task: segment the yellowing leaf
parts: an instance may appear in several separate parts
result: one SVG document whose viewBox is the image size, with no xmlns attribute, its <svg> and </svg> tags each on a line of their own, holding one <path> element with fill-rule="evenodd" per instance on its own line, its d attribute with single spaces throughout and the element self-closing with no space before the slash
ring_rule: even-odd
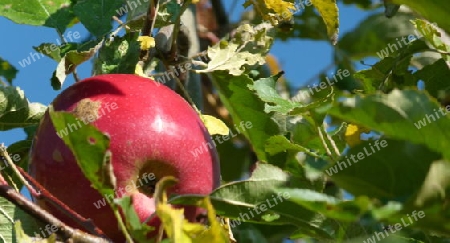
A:
<svg viewBox="0 0 450 243">
<path fill-rule="evenodd" d="M 228 236 L 231 243 L 237 243 L 236 239 L 235 239 L 232 231 L 232 227 L 230 225 L 230 219 L 228 218 L 224 218 L 223 223 L 221 223 L 221 225 L 224 229 L 224 230 L 228 232 Z"/>
<path fill-rule="evenodd" d="M 156 211 L 158 215 L 162 222 L 165 231 L 167 235 L 172 241 L 174 243 L 189 243 L 193 242 L 192 240 L 184 231 L 185 224 L 191 224 L 184 219 L 184 209 L 176 209 L 172 208 L 169 204 L 161 203 L 157 205 Z"/>
<path fill-rule="evenodd" d="M 141 50 L 146 50 L 150 49 L 150 48 L 155 46 L 155 41 L 153 37 L 145 36 L 139 36 L 138 39 L 139 43 L 140 41 L 140 46 Z"/>
<path fill-rule="evenodd" d="M 322 17 L 327 28 L 327 33 L 329 38 L 333 45 L 337 44 L 339 29 L 339 11 L 336 2 L 336 0 L 310 0 Z"/>
<path fill-rule="evenodd" d="M 277 0 L 248 0 L 243 4 L 246 8 L 251 5 L 254 5 L 255 10 L 260 13 L 263 19 L 270 20 L 273 24 L 277 24 L 278 21 L 291 19 L 294 11 L 296 11 L 293 1 Z"/>
<path fill-rule="evenodd" d="M 137 64 L 135 70 L 135 74 L 140 76 L 142 77 L 146 77 L 146 75 L 144 73 L 141 65 Z"/>
<path fill-rule="evenodd" d="M 228 243 L 230 242 L 230 238 L 225 229 L 219 222 L 216 217 L 216 214 L 214 209 L 209 198 L 210 197 L 205 197 L 202 203 L 204 208 L 206 208 L 208 213 L 208 220 L 210 224 L 210 227 L 197 237 L 196 238 L 196 242 L 201 243 L 217 242 L 218 243 Z"/>
<path fill-rule="evenodd" d="M 135 70 L 135 74 L 142 77 L 150 79 L 152 79 L 152 78 L 146 75 L 143 70 L 142 65 L 141 66 L 138 62 L 138 64 L 136 64 Z"/>
<path fill-rule="evenodd" d="M 166 234 L 172 243 L 208 243 L 212 242 L 217 243 L 229 243 L 229 241 L 225 231 L 217 220 L 215 211 L 209 199 L 210 198 L 205 198 L 202 204 L 208 211 L 208 218 L 211 226 L 209 226 L 198 223 L 192 223 L 184 218 L 184 209 L 178 209 L 174 208 L 169 204 L 167 202 L 167 196 L 166 189 L 174 185 L 178 181 L 173 177 L 164 177 L 157 183 L 154 196 L 156 201 L 156 212 L 161 221 Z"/>
<path fill-rule="evenodd" d="M 174 209 L 171 205 L 167 203 L 167 196 L 166 189 L 174 185 L 178 181 L 172 177 L 164 177 L 157 183 L 155 192 L 156 208 L 156 212 L 161 220 L 164 229 L 169 239 L 174 243 L 193 243 L 199 241 L 194 241 L 194 237 L 207 229 L 204 225 L 200 224 L 191 223 L 184 218 L 184 209 Z"/>
<path fill-rule="evenodd" d="M 346 129 L 345 134 L 345 140 L 350 147 L 353 147 L 361 143 L 361 139 L 360 137 L 361 133 L 366 133 L 370 131 L 369 129 L 363 128 L 358 126 L 354 124 L 349 124 Z"/>
<path fill-rule="evenodd" d="M 212 135 L 218 134 L 221 135 L 228 135 L 229 133 L 229 129 L 223 121 L 221 121 L 221 120 L 209 115 L 201 115 L 201 118 L 207 129 L 211 136 Z"/>
</svg>

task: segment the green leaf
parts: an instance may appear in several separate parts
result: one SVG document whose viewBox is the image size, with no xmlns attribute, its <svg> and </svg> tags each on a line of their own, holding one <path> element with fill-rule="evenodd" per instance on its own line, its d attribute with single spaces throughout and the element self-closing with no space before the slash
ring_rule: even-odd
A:
<svg viewBox="0 0 450 243">
<path fill-rule="evenodd" d="M 110 159 L 112 154 L 109 151 L 109 137 L 99 131 L 92 125 L 89 124 L 82 127 L 75 132 L 74 132 L 62 137 L 63 141 L 71 150 L 76 158 L 77 162 L 83 173 L 92 183 L 92 187 L 98 190 L 101 195 L 115 195 L 114 190 L 116 184 L 112 166 Z M 77 123 L 77 119 L 71 113 L 63 112 L 54 112 L 52 107 L 50 110 L 50 116 L 56 131 L 64 130 L 68 124 L 73 124 Z"/>
<path fill-rule="evenodd" d="M 312 117 L 305 115 L 299 121 L 295 123 L 295 125 L 291 131 L 292 134 L 291 141 L 296 144 L 309 149 L 317 151 L 318 154 L 325 152 L 323 146 L 322 140 L 320 138 L 318 125 L 317 125 Z"/>
<path fill-rule="evenodd" d="M 297 40 L 298 38 L 314 40 L 330 40 L 327 34 L 327 27 L 324 22 L 322 18 L 313 7 L 309 7 L 308 3 L 312 5 L 310 1 L 304 1 L 303 3 L 305 7 L 302 7 L 302 13 L 299 15 L 294 15 L 294 23 L 292 31 L 278 31 L 277 36 L 282 40 Z"/>
<path fill-rule="evenodd" d="M 245 130 L 240 127 L 240 133 L 244 135 L 250 142 L 259 160 L 267 161 L 268 157 L 265 151 L 265 141 L 270 137 L 279 133 L 278 126 L 263 110 L 264 104 L 255 94 L 248 89 L 248 85 L 252 84 L 252 80 L 246 75 L 236 77 L 226 73 L 227 72 L 214 72 L 212 75 L 215 86 L 219 91 L 219 95 L 227 110 L 232 114 L 234 125 L 235 123 L 237 128 L 240 123 L 251 122 L 251 128 Z"/>
<path fill-rule="evenodd" d="M 339 17 L 338 19 L 339 11 L 336 2 L 336 0 L 331 1 L 327 0 L 311 0 L 311 1 L 320 14 L 327 27 L 327 33 L 329 38 L 333 45 L 337 44 L 339 29 Z"/>
<path fill-rule="evenodd" d="M 22 228 L 25 233 L 29 235 L 33 235 L 37 232 L 41 232 L 42 228 L 41 229 L 42 224 L 32 217 L 4 198 L 0 196 L 0 239 L 2 239 L 2 242 L 14 243 L 18 243 L 23 241 L 17 241 L 16 235 L 20 232 L 15 231 L 15 224 L 20 221 Z"/>
<path fill-rule="evenodd" d="M 7 0 L 3 0 L 1 8 L 0 15 L 5 17 L 19 24 L 36 25 L 36 26 L 45 25 L 51 27 L 55 27 L 50 23 L 55 23 L 55 21 L 61 20 L 57 13 L 59 9 L 70 6 L 71 2 L 70 0 L 64 0 L 42 1 L 35 0 L 23 1 Z"/>
<path fill-rule="evenodd" d="M 73 10 L 75 14 L 88 31 L 99 39 L 106 35 L 111 31 L 112 27 L 112 17 L 117 14 L 117 10 L 121 7 L 124 1 L 122 0 L 102 0 L 98 1 L 82 0 L 78 0 L 74 6 Z"/>
<path fill-rule="evenodd" d="M 248 169 L 250 165 L 251 160 L 249 152 L 249 146 L 239 146 L 235 144 L 232 140 L 228 140 L 221 143 L 217 144 L 217 151 L 221 162 L 220 163 L 221 179 L 224 181 L 233 181 L 241 179 L 243 175 Z M 233 134 L 237 134 L 237 132 L 232 130 Z"/>
<path fill-rule="evenodd" d="M 323 106 L 323 102 L 326 102 L 334 95 L 332 86 L 334 81 L 327 82 L 324 80 L 320 83 L 320 87 L 316 86 L 314 87 L 316 92 L 314 94 L 312 86 L 308 91 L 306 90 L 299 90 L 298 94 L 288 100 L 280 96 L 277 91 L 275 81 L 281 73 L 268 78 L 263 78 L 254 82 L 254 84 L 248 86 L 250 90 L 255 90 L 260 99 L 266 102 L 264 111 L 267 113 L 275 112 L 271 119 L 276 121 L 280 127 L 280 132 L 285 133 L 287 124 L 292 124 L 293 120 L 298 120 L 294 115 L 301 115 L 303 118 L 308 116 L 309 111 L 315 107 Z M 321 85 L 324 84 L 325 88 Z M 269 105 L 273 103 L 273 106 Z M 294 127 L 293 125 L 288 126 Z"/>
<path fill-rule="evenodd" d="M 71 150 L 76 160 L 78 165 L 86 178 L 91 182 L 91 186 L 95 189 L 102 195 L 115 195 L 116 181 L 111 161 L 112 155 L 109 149 L 110 141 L 108 135 L 104 134 L 98 130 L 95 126 L 90 124 L 81 127 L 77 131 L 70 133 L 62 138 L 67 147 Z M 49 113 L 52 123 L 56 131 L 64 130 L 68 125 L 75 124 L 80 121 L 71 113 L 65 112 L 55 112 L 52 106 L 49 107 Z M 117 205 L 107 200 L 113 211 L 119 224 L 119 228 L 125 235 L 127 239 L 130 237 L 122 218 Z"/>
<path fill-rule="evenodd" d="M 181 12 L 181 8 L 182 6 L 176 2 L 172 1 L 168 1 L 161 4 L 160 4 L 156 22 L 155 25 L 156 26 L 160 27 L 175 23 L 176 19 L 182 14 Z"/>
<path fill-rule="evenodd" d="M 102 74 L 119 73 L 123 73 L 134 74 L 136 66 L 139 60 L 140 49 L 140 45 L 137 39 L 138 36 L 134 34 L 127 34 L 122 37 L 116 37 L 111 41 L 107 41 L 105 45 L 100 50 L 98 56 L 95 60 L 94 66 L 95 74 L 97 75 Z"/>
<path fill-rule="evenodd" d="M 441 160 L 436 160 L 431 164 L 424 181 L 422 185 L 418 190 L 415 196 L 404 208 L 401 213 L 389 217 L 389 219 L 397 219 L 397 221 L 404 217 L 405 213 L 411 215 L 414 210 L 423 212 L 426 215 L 413 223 L 415 227 L 438 235 L 440 234 L 450 238 L 450 225 L 448 222 L 450 221 L 450 217 L 445 203 L 449 200 L 449 194 L 447 193 L 450 189 L 450 165 L 449 161 Z"/>
<path fill-rule="evenodd" d="M 25 97 L 24 92 L 17 87 L 7 86 L 9 87 L 0 87 L 0 131 L 4 131 L 20 127 L 24 127 L 38 123 L 46 110 L 45 106 L 39 103 L 30 103 Z"/>
<path fill-rule="evenodd" d="M 140 31 L 143 27 L 145 23 L 148 9 L 148 6 L 151 1 L 144 1 L 139 4 L 134 8 L 128 8 L 128 4 L 125 4 L 118 12 L 124 13 L 127 12 L 127 23 L 132 30 Z M 155 28 L 160 28 L 167 25 L 174 24 L 177 18 L 181 12 L 181 5 L 173 1 L 165 1 L 159 3 L 159 7 L 155 24 Z M 129 11 L 124 11 L 129 9 Z"/>
<path fill-rule="evenodd" d="M 56 243 L 57 238 L 55 233 L 51 234 L 52 235 L 47 235 L 47 237 L 40 235 L 39 236 L 37 241 L 35 238 L 30 238 L 36 236 L 31 236 L 31 237 L 25 233 L 23 227 L 22 229 L 22 224 L 20 221 L 16 221 L 15 226 L 14 224 L 15 235 L 14 242 L 27 243 Z M 42 230 L 41 233 L 43 232 Z M 45 238 L 40 238 L 43 237 Z"/>
<path fill-rule="evenodd" d="M 243 223 L 243 224 L 238 226 L 238 227 L 233 228 L 233 234 L 237 242 L 254 243 L 268 243 L 268 237 L 265 237 L 262 232 L 267 233 L 267 230 L 265 231 L 260 230 L 255 227 L 260 226 L 266 226 L 264 225 L 258 225 L 247 223 Z M 272 225 L 270 225 L 270 229 L 272 229 L 276 228 Z M 285 229 L 288 227 L 283 226 L 279 226 Z M 283 235 L 283 239 L 284 237 L 286 235 Z M 279 233 L 280 231 L 276 232 Z M 275 229 L 278 230 L 278 228 Z"/>
<path fill-rule="evenodd" d="M 288 100 L 280 96 L 276 89 L 276 80 L 280 77 L 278 75 L 267 78 L 263 78 L 256 81 L 248 86 L 250 90 L 255 90 L 260 99 L 266 102 L 264 112 L 269 113 L 275 111 L 283 114 L 287 114 L 295 108 L 299 107 L 303 107 L 303 105 L 299 103 Z M 274 107 L 266 103 L 275 103 Z"/>
<path fill-rule="evenodd" d="M 5 77 L 9 84 L 12 84 L 12 80 L 15 79 L 18 70 L 8 62 L 0 57 L 0 76 L 1 76 Z M 1 82 L 0 84 L 1 86 Z"/>
<path fill-rule="evenodd" d="M 51 84 L 54 90 L 60 90 L 68 74 L 72 73 L 76 68 L 80 64 L 88 60 L 95 55 L 99 48 L 103 46 L 103 41 L 98 42 L 92 41 L 94 42 L 90 42 L 79 44 L 75 44 L 71 43 L 61 46 L 59 50 L 55 51 L 59 53 L 63 57 L 59 59 L 54 59 L 59 62 L 56 69 L 53 73 L 51 80 Z M 57 55 L 54 53 L 51 56 L 52 58 Z"/>
<path fill-rule="evenodd" d="M 405 45 L 400 39 L 403 37 L 407 37 L 415 32 L 414 25 L 409 21 L 413 19 L 413 14 L 400 12 L 396 14 L 395 18 L 389 19 L 384 16 L 384 14 L 378 13 L 370 16 L 360 23 L 357 28 L 345 34 L 339 42 L 339 47 L 355 59 L 360 59 L 369 56 L 377 56 L 381 58 L 384 52 L 382 51 L 387 51 L 389 55 L 390 50 L 388 44 L 396 45 L 398 37 L 401 43 L 396 46 Z M 396 50 L 393 46 L 391 50 Z"/>
<path fill-rule="evenodd" d="M 229 183 L 222 186 L 213 191 L 210 195 L 211 202 L 216 210 L 217 214 L 234 219 L 230 222 L 231 228 L 244 222 L 256 222 L 273 225 L 288 224 L 292 224 L 296 226 L 300 229 L 310 233 L 311 237 L 316 237 L 320 239 L 328 239 L 330 236 L 327 232 L 321 229 L 317 225 L 320 221 L 315 213 L 299 206 L 289 200 L 290 194 L 278 193 L 278 189 L 291 185 L 295 185 L 302 188 L 313 188 L 312 183 L 305 181 L 301 181 L 300 178 L 292 177 L 288 174 L 280 169 L 272 165 L 259 163 L 252 175 L 248 180 Z M 204 196 L 178 196 L 171 199 L 171 203 L 182 204 L 195 204 Z"/>
<path fill-rule="evenodd" d="M 38 52 L 41 53 L 58 62 L 61 60 L 61 52 L 60 47 L 53 43 L 42 43 L 42 44 L 36 47 L 32 47 Z"/>
<path fill-rule="evenodd" d="M 231 75 L 238 76 L 245 72 L 245 68 L 249 66 L 260 65 L 264 64 L 265 62 L 264 56 L 269 50 L 274 39 L 270 35 L 273 28 L 270 24 L 264 23 L 254 27 L 248 24 L 241 25 L 237 29 L 234 38 L 229 42 L 225 40 L 220 41 L 212 47 L 208 47 L 208 57 L 212 60 L 207 64 L 207 68 L 202 70 L 195 70 L 199 73 L 206 73 L 221 70 L 228 71 Z"/>
<path fill-rule="evenodd" d="M 381 88 L 383 83 L 389 78 L 390 74 L 394 67 L 395 63 L 395 59 L 391 57 L 386 57 L 381 60 L 373 65 L 370 69 L 362 70 L 354 74 L 354 77 L 362 81 L 364 88 L 365 93 L 372 93 Z"/>
<path fill-rule="evenodd" d="M 266 146 L 266 152 L 267 152 L 272 155 L 282 152 L 286 152 L 287 150 L 291 150 L 297 152 L 302 152 L 311 153 L 308 149 L 300 145 L 291 143 L 287 138 L 281 135 L 271 136 L 267 141 Z"/>
<path fill-rule="evenodd" d="M 439 32 L 436 28 L 436 26 L 429 23 L 421 19 L 417 19 L 417 20 L 412 21 L 414 25 L 419 31 L 421 34 L 435 49 L 443 52 L 446 53 L 450 52 L 450 46 L 449 46 L 442 41 L 443 33 Z M 448 62 L 450 59 L 449 55 L 443 54 L 442 53 L 442 58 L 446 59 Z"/>
<path fill-rule="evenodd" d="M 73 11 L 73 3 L 71 3 L 69 7 L 69 5 L 64 5 L 54 13 L 51 16 L 51 17 L 47 19 L 44 25 L 48 27 L 55 28 L 58 32 L 59 33 L 64 33 L 68 26 L 69 27 L 70 27 L 78 21 Z"/>
<path fill-rule="evenodd" d="M 438 98 L 439 91 L 445 91 L 449 90 L 450 86 L 446 79 L 450 76 L 450 70 L 447 64 L 444 59 L 440 59 L 430 65 L 426 66 L 414 73 L 414 77 L 425 82 L 425 89 L 434 97 Z"/>
<path fill-rule="evenodd" d="M 365 93 L 372 93 L 376 90 L 380 89 L 385 90 L 390 90 L 393 88 L 416 87 L 418 79 L 412 73 L 409 69 L 412 57 L 418 52 L 424 51 L 430 49 L 423 40 L 415 40 L 406 46 L 399 47 L 401 48 L 389 54 L 389 52 L 383 52 L 383 59 L 373 65 L 370 69 L 358 71 L 354 76 L 356 78 L 362 81 Z"/>
<path fill-rule="evenodd" d="M 312 211 L 320 213 L 327 217 L 336 219 L 348 222 L 352 222 L 357 220 L 372 207 L 372 203 L 370 202 L 369 198 L 365 197 L 358 197 L 352 200 L 344 201 L 328 195 L 311 190 L 307 189 L 278 189 L 277 191 L 282 193 L 286 193 L 290 195 L 289 200 L 298 204 Z"/>
<path fill-rule="evenodd" d="M 411 143 L 403 141 L 381 139 L 377 141 L 372 141 L 360 144 L 350 149 L 347 154 L 343 157 L 335 164 L 326 169 L 326 173 L 341 187 L 356 196 L 362 195 L 366 195 L 370 197 L 376 197 L 382 200 L 392 200 L 404 202 L 411 199 L 424 182 L 427 173 L 433 161 L 439 159 L 439 155 L 422 145 L 415 145 Z M 402 177 L 396 177 L 399 173 Z M 379 176 L 383 174 L 387 176 Z"/>
<path fill-rule="evenodd" d="M 149 226 L 145 223 L 141 223 L 139 217 L 136 212 L 133 206 L 132 198 L 128 196 L 125 196 L 114 200 L 115 202 L 122 210 L 121 211 L 125 219 L 126 226 L 129 231 L 131 236 L 136 240 L 140 242 L 145 242 L 147 239 L 147 234 L 153 230 L 153 227 Z"/>
<path fill-rule="evenodd" d="M 442 153 L 445 158 L 450 158 L 450 151 L 447 146 L 450 140 L 450 121 L 447 116 L 443 116 L 447 111 L 423 91 L 411 90 L 394 90 L 388 94 L 359 95 L 337 98 L 333 107 L 317 110 L 321 112 L 328 111 L 329 114 L 349 122 L 360 125 L 367 128 L 382 132 L 391 138 L 409 141 L 415 143 L 425 145 L 436 152 Z"/>
<path fill-rule="evenodd" d="M 437 23 L 439 27 L 443 28 L 447 33 L 450 33 L 450 24 L 448 20 L 448 12 L 450 12 L 450 2 L 446 1 L 436 0 L 423 1 L 419 0 L 392 0 L 392 3 L 398 4 L 402 4 L 406 5 L 412 9 L 431 22 Z"/>
</svg>

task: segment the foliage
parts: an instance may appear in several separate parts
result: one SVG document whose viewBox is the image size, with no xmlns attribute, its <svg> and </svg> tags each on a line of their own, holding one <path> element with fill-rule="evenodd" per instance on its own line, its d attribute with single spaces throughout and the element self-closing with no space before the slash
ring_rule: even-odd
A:
<svg viewBox="0 0 450 243">
<path fill-rule="evenodd" d="M 179 58 L 173 59 L 157 47 L 170 43 L 171 39 L 143 37 L 139 30 L 149 30 L 147 9 L 152 8 L 151 1 L 140 1 L 136 8 L 124 0 L 24 1 L 5 0 L 0 3 L 0 15 L 20 24 L 54 28 L 61 36 L 79 22 L 91 33 L 91 39 L 74 42 L 65 41 L 53 48 L 51 43 L 43 43 L 34 49 L 56 61 L 56 68 L 49 82 L 55 90 L 60 90 L 66 78 L 83 62 L 93 60 L 93 73 L 135 73 L 156 79 L 169 65 L 190 62 L 190 77 L 202 73 L 202 82 L 208 82 L 213 88 L 203 88 L 204 103 L 213 96 L 217 107 L 201 109 L 208 104 L 196 104 L 212 136 L 222 136 L 230 132 L 238 135 L 233 139 L 218 145 L 224 182 L 207 196 L 192 195 L 178 196 L 168 199 L 164 191 L 171 180 L 160 182 L 157 188 L 159 193 L 157 210 L 169 239 L 161 242 L 231 242 L 233 237 L 239 242 L 280 242 L 284 239 L 302 239 L 306 242 L 376 242 L 375 233 L 384 232 L 389 236 L 382 242 L 450 242 L 450 212 L 447 208 L 450 170 L 450 132 L 448 80 L 450 55 L 449 23 L 450 2 L 439 0 L 392 0 L 378 5 L 366 0 L 322 1 L 265 0 L 247 1 L 242 5 L 253 14 L 243 15 L 242 22 L 227 24 L 236 27 L 225 36 L 214 33 L 217 29 L 206 30 L 209 45 L 191 56 L 183 55 L 183 41 L 177 41 Z M 292 39 L 326 41 L 333 47 L 335 75 L 319 73 L 314 87 L 306 86 L 295 92 L 280 72 L 271 70 L 265 60 L 274 43 Z M 29 137 L 10 146 L 8 152 L 24 155 L 17 165 L 26 170 L 31 139 L 47 106 L 26 100 L 23 90 L 15 86 L 18 70 L 6 60 L 0 59 L 0 132 L 23 127 Z M 92 126 L 87 126 L 64 138 L 93 187 L 103 194 L 114 194 L 115 180 L 109 164 L 109 138 Z M 0 198 L 0 238 L 4 241 L 28 242 L 41 225 L 10 202 Z M 151 230 L 139 221 L 127 197 L 110 204 L 120 220 L 119 208 L 126 217 L 121 229 L 138 242 L 145 242 L 145 235 Z M 153 30 L 173 25 L 178 29 L 182 13 L 193 8 L 194 1 L 185 1 L 180 5 L 172 1 L 160 1 Z M 354 5 L 371 14 L 351 32 L 342 34 L 338 39 L 340 3 Z M 180 210 L 171 208 L 168 204 L 190 204 L 208 208 L 209 225 L 187 222 Z M 50 111 L 54 126 L 62 128 L 76 119 L 70 114 Z M 181 91 L 170 81 L 167 85 L 177 90 L 194 106 L 191 98 L 202 86 L 187 86 Z M 13 169 L 0 170 L 2 176 L 22 187 Z M 238 125 L 249 121 L 253 127 L 244 130 Z M 358 62 L 366 65 L 368 69 L 360 70 Z M 54 242 L 54 235 L 48 236 L 47 242 Z M 215 34 L 222 39 L 213 42 Z M 5 159 L 0 156 L 0 169 Z M 195 1 L 198 6 L 206 1 Z M 221 218 L 220 222 L 215 219 L 215 214 Z M 251 174 L 248 167 L 255 167 Z M 365 63 L 376 59 L 374 64 Z M 386 14 L 379 13 L 386 8 Z"/>
</svg>

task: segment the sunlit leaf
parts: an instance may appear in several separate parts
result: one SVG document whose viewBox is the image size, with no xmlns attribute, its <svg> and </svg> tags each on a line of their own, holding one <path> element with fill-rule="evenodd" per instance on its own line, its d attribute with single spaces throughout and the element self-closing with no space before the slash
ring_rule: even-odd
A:
<svg viewBox="0 0 450 243">
<path fill-rule="evenodd" d="M 271 25 L 264 23 L 254 27 L 248 24 L 240 25 L 236 31 L 234 38 L 230 41 L 222 40 L 213 46 L 208 48 L 208 57 L 212 60 L 207 64 L 207 68 L 202 70 L 197 70 L 198 73 L 207 73 L 219 70 L 223 70 L 228 71 L 231 75 L 238 76 L 245 72 L 245 67 L 256 65 L 261 65 L 265 63 L 265 56 L 272 44 L 273 40 L 269 33 L 274 29 Z"/>
<path fill-rule="evenodd" d="M 215 134 L 224 135 L 229 135 L 230 130 L 229 129 L 224 122 L 217 118 L 209 115 L 201 115 L 202 120 L 204 123 L 206 128 L 207 128 L 210 135 L 217 135 Z"/>
<path fill-rule="evenodd" d="M 259 12 L 263 19 L 272 21 L 275 24 L 282 20 L 287 20 L 291 18 L 293 14 L 292 14 L 296 8 L 293 1 L 287 0 L 248 0 L 242 5 L 246 8 L 253 5 L 255 9 Z"/>
<path fill-rule="evenodd" d="M 321 15 L 327 27 L 327 33 L 329 38 L 333 45 L 337 44 L 339 29 L 339 15 L 338 11 L 339 11 L 335 0 L 329 1 L 331 0 L 311 0 L 311 1 Z"/>
<path fill-rule="evenodd" d="M 1 16 L 4 16 L 19 24 L 37 25 L 38 26 L 46 24 L 46 22 L 50 22 L 58 20 L 58 10 L 65 7 L 69 6 L 71 2 L 70 0 L 63 0 L 43 1 L 33 0 L 27 1 L 3 0 L 0 13 Z"/>
</svg>

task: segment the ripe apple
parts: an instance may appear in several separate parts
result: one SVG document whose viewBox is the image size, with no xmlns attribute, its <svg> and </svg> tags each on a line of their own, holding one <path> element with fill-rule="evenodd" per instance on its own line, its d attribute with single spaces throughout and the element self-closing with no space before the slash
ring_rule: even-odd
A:
<svg viewBox="0 0 450 243">
<path fill-rule="evenodd" d="M 113 195 L 101 195 L 90 186 L 90 182 L 83 175 L 72 153 L 59 136 L 65 136 L 69 133 L 76 133 L 78 128 L 89 122 L 102 132 L 109 135 L 113 170 L 117 181 L 116 198 L 125 195 L 131 195 L 133 202 L 133 206 L 142 222 L 156 210 L 153 195 L 154 186 L 158 179 L 170 175 L 178 178 L 179 183 L 170 190 L 168 194 L 208 194 L 215 188 L 219 186 L 220 180 L 219 160 L 211 138 L 198 115 L 184 99 L 167 87 L 152 80 L 129 74 L 111 74 L 92 77 L 79 82 L 65 90 L 53 101 L 54 110 L 72 112 L 80 121 L 75 124 L 68 124 L 66 131 L 55 131 L 47 111 L 42 120 L 34 138 L 31 155 L 30 174 L 51 193 L 79 214 L 92 220 L 105 234 L 115 242 L 123 242 L 124 238 L 118 227 L 117 221 L 108 205 L 104 206 L 98 202 L 112 199 Z M 37 203 L 72 227 L 81 228 L 50 204 L 37 200 Z M 187 220 L 194 221 L 201 210 L 191 206 L 184 206 Z M 147 224 L 155 227 L 159 227 L 159 219 L 155 218 Z M 197 149 L 203 149 L 201 153 L 191 153 Z"/>
</svg>

